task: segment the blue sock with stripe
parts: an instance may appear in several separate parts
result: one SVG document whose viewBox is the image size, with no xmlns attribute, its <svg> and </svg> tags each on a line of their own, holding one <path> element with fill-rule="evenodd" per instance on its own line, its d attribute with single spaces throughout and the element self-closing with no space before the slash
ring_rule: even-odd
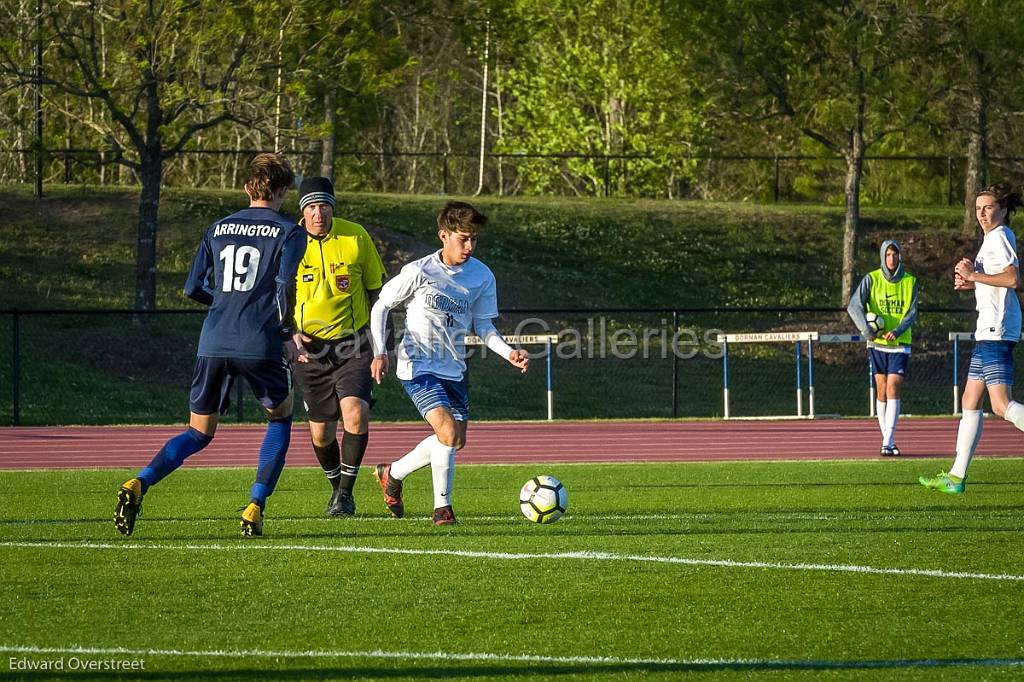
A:
<svg viewBox="0 0 1024 682">
<path fill-rule="evenodd" d="M 146 467 L 139 472 L 136 477 L 142 481 L 144 493 L 152 486 L 180 467 L 186 458 L 202 450 L 214 439 L 190 426 L 186 431 L 174 437 L 168 441 Z"/>
<path fill-rule="evenodd" d="M 266 499 L 273 493 L 284 466 L 286 453 L 290 442 L 292 416 L 286 418 L 273 420 L 268 423 L 265 436 L 260 449 L 256 481 L 252 486 L 250 494 L 251 500 L 257 503 L 261 508 L 265 507 Z"/>
</svg>

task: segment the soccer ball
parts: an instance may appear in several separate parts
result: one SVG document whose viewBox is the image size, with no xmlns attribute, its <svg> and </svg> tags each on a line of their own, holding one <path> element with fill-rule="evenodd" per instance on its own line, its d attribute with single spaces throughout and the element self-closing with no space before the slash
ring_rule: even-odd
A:
<svg viewBox="0 0 1024 682">
<path fill-rule="evenodd" d="M 542 524 L 552 523 L 560 519 L 567 509 L 568 497 L 566 489 L 558 479 L 547 475 L 540 475 L 529 480 L 522 486 L 519 497 L 521 513 L 530 521 Z"/>
<path fill-rule="evenodd" d="M 866 317 L 867 325 L 872 332 L 879 332 L 885 328 L 885 322 L 884 318 L 872 312 L 867 312 Z"/>
</svg>

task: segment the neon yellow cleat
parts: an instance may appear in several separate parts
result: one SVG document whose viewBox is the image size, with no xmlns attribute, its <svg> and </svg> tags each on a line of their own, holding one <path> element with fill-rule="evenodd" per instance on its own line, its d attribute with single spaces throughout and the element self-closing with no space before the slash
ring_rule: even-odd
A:
<svg viewBox="0 0 1024 682">
<path fill-rule="evenodd" d="M 966 477 L 962 478 L 957 477 L 945 472 L 941 472 L 933 478 L 923 477 L 919 477 L 920 484 L 927 488 L 950 494 L 962 494 L 965 490 L 965 485 Z"/>
</svg>

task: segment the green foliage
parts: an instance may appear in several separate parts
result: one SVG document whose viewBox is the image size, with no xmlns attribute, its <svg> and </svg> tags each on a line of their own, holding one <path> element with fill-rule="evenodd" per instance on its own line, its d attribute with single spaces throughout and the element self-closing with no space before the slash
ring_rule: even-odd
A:
<svg viewBox="0 0 1024 682">
<path fill-rule="evenodd" d="M 58 1 L 45 4 L 46 39 L 52 42 L 55 58 L 46 71 L 48 79 L 58 91 L 96 102 L 108 116 L 90 117 L 89 125 L 104 141 L 128 152 L 131 162 L 144 163 L 144 147 L 157 145 L 168 153 L 214 121 L 240 115 L 241 102 L 237 99 L 239 82 L 254 75 L 262 58 L 259 17 L 265 3 L 207 2 L 158 2 L 144 3 L 111 1 L 89 4 Z M 250 95 L 249 106 L 257 104 Z"/>
<path fill-rule="evenodd" d="M 1010 74 L 1020 71 L 1021 14 L 1009 0 L 915 2 L 788 2 L 777 0 L 663 2 L 608 0 L 593 3 L 474 0 L 389 0 L 256 2 L 70 2 L 44 2 L 45 148 L 106 149 L 104 155 L 77 153 L 66 171 L 73 181 L 129 184 L 139 178 L 109 170 L 118 149 L 131 164 L 144 159 L 126 125 L 146 131 L 145 84 L 155 84 L 160 113 L 155 127 L 163 150 L 287 149 L 302 173 L 320 172 L 321 147 L 334 140 L 338 183 L 353 190 L 424 192 L 475 190 L 477 160 L 451 157 L 445 185 L 441 161 L 411 154 L 476 151 L 480 142 L 483 43 L 491 35 L 485 150 L 507 156 L 485 161 L 484 193 L 596 195 L 611 195 L 763 200 L 775 195 L 772 161 L 693 161 L 692 155 L 829 154 L 829 161 L 782 164 L 778 186 L 785 200 L 836 202 L 843 192 L 843 163 L 833 160 L 862 127 L 869 154 L 924 154 L 954 157 L 949 180 L 942 162 L 880 162 L 867 166 L 862 195 L 865 205 L 897 201 L 960 201 L 966 140 L 977 126 L 976 108 L 987 111 L 987 140 L 994 156 L 1020 156 L 1022 92 Z M 11 30 L 0 35 L 0 179 L 30 180 L 32 157 L 10 151 L 32 147 L 34 118 L 27 86 L 33 75 L 34 5 L 0 2 L 0 22 Z M 163 182 L 172 186 L 238 187 L 239 155 L 227 154 L 164 159 Z M 1016 164 L 989 160 L 988 176 L 1022 179 Z M 58 156 L 43 160 L 46 182 L 60 181 L 66 169 Z M 523 153 L 590 153 L 598 159 L 516 157 Z M 612 160 L 606 168 L 602 154 L 651 156 Z M 355 148 L 367 154 L 341 157 Z"/>
<path fill-rule="evenodd" d="M 283 88 L 294 97 L 297 106 L 290 108 L 287 115 L 294 124 L 296 133 L 314 143 L 338 133 L 329 122 L 338 113 L 349 130 L 368 123 L 360 120 L 381 93 L 395 86 L 411 61 L 399 37 L 390 30 L 389 18 L 379 2 L 369 0 L 341 3 L 318 0 L 297 0 L 290 4 L 286 20 L 284 40 L 281 45 L 282 58 L 289 66 Z M 324 110 L 327 95 L 332 111 Z"/>
<path fill-rule="evenodd" d="M 660 196 L 666 194 L 666 177 L 688 178 L 694 167 L 676 158 L 692 150 L 700 134 L 699 109 L 686 106 L 688 80 L 678 75 L 686 70 L 685 52 L 669 49 L 664 35 L 669 29 L 661 19 L 660 3 L 611 0 L 583 4 L 565 1 L 522 0 L 515 5 L 517 20 L 531 33 L 533 48 L 520 54 L 508 73 L 509 108 L 507 124 L 511 131 L 498 147 L 501 152 L 527 152 L 654 155 L 654 159 L 633 161 L 629 165 L 629 185 L 633 194 Z M 561 159 L 519 163 L 518 173 L 529 186 L 548 192 L 600 195 L 603 191 L 605 170 L 600 161 L 568 157 Z M 608 188 L 612 194 L 623 194 L 622 186 Z M 621 182 L 627 177 L 620 172 L 613 176 Z"/>
</svg>

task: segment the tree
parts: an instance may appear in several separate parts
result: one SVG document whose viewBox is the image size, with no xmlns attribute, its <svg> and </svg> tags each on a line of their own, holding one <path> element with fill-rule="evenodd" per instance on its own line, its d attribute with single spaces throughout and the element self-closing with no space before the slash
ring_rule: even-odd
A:
<svg viewBox="0 0 1024 682">
<path fill-rule="evenodd" d="M 963 237 L 976 235 L 977 227 L 973 199 L 977 191 L 988 184 L 990 152 L 991 120 L 1007 121 L 1005 114 L 1020 110 L 1023 92 L 1016 85 L 1016 76 L 1024 67 L 1024 38 L 1020 35 L 1024 29 L 1018 3 L 1001 0 L 948 0 L 938 6 L 941 30 L 934 34 L 935 51 L 948 74 L 950 85 L 947 101 L 947 127 L 957 131 L 963 136 L 956 142 L 963 147 L 966 163 L 963 189 L 964 193 Z"/>
<path fill-rule="evenodd" d="M 91 127 L 104 139 L 114 161 L 136 171 L 141 181 L 137 243 L 135 305 L 141 310 L 155 309 L 158 218 L 163 167 L 167 160 L 179 154 L 196 134 L 229 121 L 252 121 L 260 116 L 261 103 L 242 95 L 241 83 L 258 80 L 265 58 L 261 55 L 259 19 L 267 9 L 264 2 L 213 2 L 209 0 L 88 0 L 48 0 L 43 11 L 43 29 L 54 63 L 46 69 L 43 84 L 49 89 L 80 100 L 99 102 L 110 118 L 80 117 L 78 123 Z M 32 77 L 5 45 L 0 48 L 0 67 L 27 84 Z"/>
<path fill-rule="evenodd" d="M 0 149 L 28 149 L 33 143 L 30 132 L 34 105 L 34 98 L 27 89 L 23 80 L 7 70 L 0 69 Z M 36 18 L 34 14 L 35 5 L 28 0 L 0 4 L 0 23 L 11 30 L 0 38 L 0 48 L 25 71 L 31 70 L 34 63 Z M 24 177 L 29 174 L 25 154 L 15 152 L 0 161 L 0 183 L 14 177 Z"/>
<path fill-rule="evenodd" d="M 339 135 L 346 127 L 358 128 L 370 119 L 375 103 L 372 99 L 395 85 L 410 61 L 400 42 L 390 30 L 393 8 L 379 0 L 354 0 L 342 3 L 328 0 L 294 0 L 291 5 L 293 15 L 281 56 L 289 74 L 283 87 L 294 103 L 290 113 L 293 119 L 302 122 L 299 134 L 320 144 L 320 175 L 335 179 L 334 159 Z"/>
<path fill-rule="evenodd" d="M 932 62 L 925 58 L 926 37 L 933 28 L 929 15 L 917 11 L 917 3 L 900 0 L 813 0 L 795 5 L 784 0 L 733 0 L 725 2 L 697 2 L 676 13 L 676 20 L 687 29 L 685 35 L 697 38 L 692 47 L 699 53 L 705 76 L 716 80 L 740 102 L 744 115 L 730 124 L 768 116 L 843 159 L 845 166 L 843 190 L 845 209 L 840 300 L 847 304 L 854 284 L 857 244 L 860 233 L 860 191 L 865 155 L 872 146 L 889 136 L 906 131 L 923 118 L 944 87 Z"/>
<path fill-rule="evenodd" d="M 501 3 L 495 0 L 390 0 L 387 4 L 391 21 L 384 34 L 398 38 L 406 59 L 394 84 L 376 98 L 376 119 L 362 128 L 346 124 L 347 131 L 360 147 L 379 152 L 376 188 L 386 191 L 392 188 L 410 192 L 425 191 L 435 192 L 448 186 L 449 171 L 458 176 L 453 184 L 465 186 L 469 169 L 454 162 L 451 169 L 446 158 L 443 167 L 436 162 L 437 152 L 460 152 L 480 143 L 480 112 L 483 50 L 487 18 L 493 15 L 492 27 L 502 21 Z M 388 154 L 396 149 L 407 153 L 399 157 Z"/>
<path fill-rule="evenodd" d="M 687 53 L 678 42 L 670 40 L 659 2 L 652 0 L 601 0 L 584 4 L 572 0 L 519 0 L 513 5 L 519 34 L 528 36 L 529 44 L 518 48 L 518 59 L 506 70 L 503 88 L 508 96 L 504 112 L 505 152 L 580 152 L 594 156 L 652 156 L 656 158 L 621 161 L 621 166 L 628 166 L 631 187 L 643 187 L 646 194 L 663 194 L 666 188 L 661 180 L 701 138 L 700 111 L 688 96 L 693 86 L 687 70 Z M 520 164 L 520 171 L 537 190 L 567 189 L 577 194 L 603 194 L 609 171 L 601 159 L 566 157 L 558 165 L 546 160 Z"/>
</svg>

